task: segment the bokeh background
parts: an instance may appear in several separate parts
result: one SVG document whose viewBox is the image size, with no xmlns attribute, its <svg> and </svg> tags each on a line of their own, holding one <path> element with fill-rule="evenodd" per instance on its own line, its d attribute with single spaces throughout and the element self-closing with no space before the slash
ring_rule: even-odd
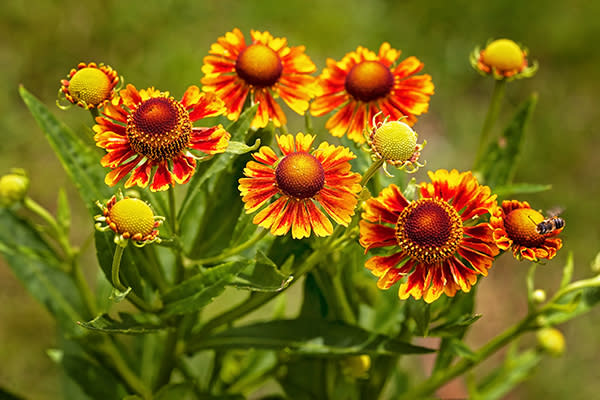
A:
<svg viewBox="0 0 600 400">
<path fill-rule="evenodd" d="M 508 87 L 500 121 L 506 122 L 521 100 L 534 91 L 539 93 L 539 103 L 531 121 L 515 181 L 553 184 L 552 191 L 518 197 L 544 210 L 557 205 L 565 208 L 564 248 L 555 259 L 538 269 L 538 285 L 550 292 L 556 289 L 567 253 L 574 252 L 576 278 L 590 276 L 589 264 L 600 248 L 600 214 L 597 207 L 600 193 L 599 74 L 600 2 L 582 0 L 510 2 L 503 0 L 474 1 L 308 0 L 264 1 L 105 0 L 100 2 L 34 0 L 4 0 L 0 6 L 0 174 L 15 166 L 25 168 L 31 177 L 30 196 L 54 211 L 58 188 L 66 187 L 74 210 L 73 242 L 82 243 L 94 227 L 47 142 L 18 96 L 17 87 L 22 83 L 75 129 L 90 124 L 90 114 L 75 107 L 65 113 L 54 106 L 60 80 L 80 61 L 108 63 L 138 88 L 153 86 L 179 97 L 188 85 L 200 84 L 202 60 L 215 39 L 237 26 L 248 36 L 250 29 L 268 30 L 276 36 L 286 36 L 291 45 L 305 45 L 308 53 L 321 71 L 328 56 L 337 60 L 360 44 L 376 51 L 383 41 L 423 61 L 437 88 L 428 112 L 414 127 L 429 143 L 423 153 L 429 168 L 470 169 L 493 84 L 472 71 L 467 57 L 476 45 L 484 45 L 489 38 L 508 37 L 529 47 L 531 58 L 539 60 L 540 69 L 535 78 L 513 82 Z M 6 264 L 0 259 L 0 386 L 37 399 L 60 399 L 60 372 L 46 355 L 46 349 L 58 346 L 53 322 L 44 309 L 27 295 Z M 560 327 L 567 339 L 567 353 L 559 359 L 545 359 L 535 375 L 507 397 L 511 399 L 596 399 L 600 390 L 599 341 L 600 311 L 595 311 Z M 466 339 L 475 348 L 526 314 L 524 279 L 528 264 L 515 262 L 510 255 L 503 255 L 478 288 L 478 312 L 483 314 Z M 290 119 L 290 132 L 301 130 L 301 119 Z M 92 277 L 94 265 L 90 263 L 87 273 Z M 417 179 L 425 177 L 425 171 L 418 172 Z M 323 127 L 324 119 L 315 123 Z"/>
</svg>

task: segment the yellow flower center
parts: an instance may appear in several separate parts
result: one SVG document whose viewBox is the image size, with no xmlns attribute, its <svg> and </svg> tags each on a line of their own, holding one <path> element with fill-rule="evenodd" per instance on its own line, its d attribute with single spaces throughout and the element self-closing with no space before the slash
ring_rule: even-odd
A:
<svg viewBox="0 0 600 400">
<path fill-rule="evenodd" d="M 97 68 L 86 67 L 77 71 L 69 81 L 69 92 L 76 102 L 81 101 L 88 105 L 97 105 L 110 98 L 111 82 L 108 76 L 101 70 Z"/>
<path fill-rule="evenodd" d="M 524 56 L 522 49 L 513 41 L 508 39 L 498 39 L 489 44 L 484 51 L 482 57 L 485 64 L 503 71 L 518 70 L 523 66 Z"/>
<path fill-rule="evenodd" d="M 152 210 L 144 201 L 133 198 L 125 198 L 115 203 L 109 211 L 109 217 L 112 223 L 116 225 L 117 232 L 121 234 L 128 233 L 131 237 L 140 233 L 142 237 L 151 233 L 154 227 L 154 215 Z"/>
<path fill-rule="evenodd" d="M 410 126 L 405 123 L 398 121 L 393 121 L 385 123 L 376 129 L 372 137 L 372 146 L 375 152 L 379 154 L 384 160 L 395 161 L 405 161 L 410 159 L 414 154 L 417 142 L 417 135 Z"/>
<path fill-rule="evenodd" d="M 128 116 L 127 125 L 127 133 L 131 146 L 136 152 L 153 160 L 165 160 L 170 159 L 177 155 L 188 145 L 192 129 L 192 125 L 188 113 L 182 104 L 171 97 L 155 97 L 142 102 L 133 113 Z"/>
<path fill-rule="evenodd" d="M 463 236 L 463 227 L 461 218 L 457 211 L 448 203 L 440 199 L 422 199 L 413 202 L 400 213 L 396 227 L 396 236 L 399 246 L 413 258 L 425 264 L 432 264 L 441 262 L 452 256 L 456 251 Z"/>
<path fill-rule="evenodd" d="M 299 199 L 303 199 L 310 198 L 317 194 L 324 186 L 325 176 L 323 167 L 319 161 L 311 154 L 304 152 L 296 152 L 287 155 L 278 164 L 275 172 L 275 176 L 277 185 L 281 191 L 290 196 Z"/>
<path fill-rule="evenodd" d="M 261 87 L 271 86 L 278 81 L 282 73 L 283 68 L 281 60 L 278 54 L 269 47 L 262 44 L 253 44 L 242 51 L 238 57 L 235 66 L 236 71 L 239 76 L 250 85 Z"/>
<path fill-rule="evenodd" d="M 542 244 L 545 240 L 545 236 L 538 233 L 536 230 L 537 225 L 545 219 L 542 214 L 535 210 L 527 208 L 520 208 L 512 211 L 504 218 L 504 224 L 505 230 L 509 238 L 513 240 L 515 244 L 527 247 L 536 247 Z"/>
<path fill-rule="evenodd" d="M 394 83 L 394 78 L 389 68 L 377 61 L 362 61 L 351 68 L 345 80 L 345 90 L 356 99 L 364 102 L 368 102 L 386 96 L 391 90 Z"/>
</svg>

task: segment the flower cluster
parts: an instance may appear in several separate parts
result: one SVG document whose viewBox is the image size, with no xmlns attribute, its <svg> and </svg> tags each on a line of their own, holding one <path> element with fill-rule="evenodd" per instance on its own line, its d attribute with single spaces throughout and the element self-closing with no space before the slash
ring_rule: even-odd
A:
<svg viewBox="0 0 600 400">
<path fill-rule="evenodd" d="M 524 202 L 508 200 L 498 204 L 491 188 L 479 183 L 472 172 L 442 169 L 429 173 L 430 182 L 420 183 L 417 198 L 409 199 L 395 183 L 386 187 L 375 197 L 365 196 L 367 182 L 380 166 L 388 164 L 412 173 L 424 165 L 418 162 L 425 143 L 419 144 L 413 127 L 420 115 L 427 112 L 434 87 L 430 74 L 419 74 L 425 65 L 413 56 L 398 62 L 401 52 L 385 42 L 376 53 L 360 46 L 337 61 L 331 59 L 317 78 L 316 67 L 301 46 L 288 46 L 287 39 L 272 36 L 269 32 L 251 31 L 248 41 L 237 27 L 215 41 L 203 61 L 202 87 L 190 86 L 180 99 L 152 87 L 140 90 L 129 83 L 122 91 L 115 88 L 122 81 L 110 66 L 81 63 L 61 82 L 60 94 L 70 102 L 95 111 L 94 140 L 106 153 L 99 163 L 109 169 L 104 182 L 111 187 L 122 181 L 125 188 L 137 186 L 159 192 L 190 181 L 198 162 L 227 151 L 232 135 L 220 124 L 195 128 L 194 123 L 209 117 L 224 117 L 236 121 L 244 110 L 256 104 L 257 110 L 250 123 L 253 130 L 270 126 L 281 129 L 276 138 L 278 153 L 267 143 L 254 153 L 245 166 L 238 187 L 246 213 L 255 213 L 252 222 L 278 236 L 290 234 L 295 239 L 333 235 L 333 222 L 347 228 L 360 206 L 359 242 L 367 252 L 376 253 L 364 264 L 378 279 L 377 286 L 385 290 L 400 281 L 399 298 L 413 297 L 430 303 L 442 295 L 453 296 L 459 291 L 468 292 L 481 276 L 486 276 L 499 252 L 511 250 L 515 258 L 536 261 L 552 259 L 563 244 L 557 236 L 565 226 L 562 219 L 547 218 Z M 120 241 L 131 239 L 141 244 L 157 240 L 161 218 L 155 217 L 150 206 L 138 199 L 113 197 L 103 208 L 97 221 L 116 232 Z M 375 164 L 363 175 L 352 171 L 350 161 L 357 157 L 348 147 L 332 145 L 324 141 L 316 145 L 316 134 L 287 134 L 285 113 L 276 99 L 281 99 L 294 113 L 319 116 L 333 112 L 325 126 L 331 135 L 367 144 Z M 527 51 L 508 39 L 491 41 L 484 50 L 476 49 L 471 58 L 474 67 L 481 73 L 508 80 L 532 75 L 538 65 L 529 66 Z"/>
</svg>

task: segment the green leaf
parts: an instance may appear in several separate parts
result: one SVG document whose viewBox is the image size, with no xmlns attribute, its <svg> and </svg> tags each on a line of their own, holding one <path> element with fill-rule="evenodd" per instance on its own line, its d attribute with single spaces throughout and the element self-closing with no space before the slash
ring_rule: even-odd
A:
<svg viewBox="0 0 600 400">
<path fill-rule="evenodd" d="M 105 170 L 100 164 L 100 156 L 93 151 L 93 147 L 85 144 L 76 134 L 60 121 L 48 110 L 49 109 L 22 86 L 18 89 L 21 96 L 54 150 L 68 175 L 78 190 L 88 210 L 92 216 L 100 213 L 94 201 L 110 198 L 113 194 L 110 188 L 104 184 Z"/>
<path fill-rule="evenodd" d="M 421 336 L 427 336 L 429 326 L 430 318 L 430 304 L 428 304 L 423 301 L 410 298 L 407 300 L 408 312 L 408 316 L 414 320 L 416 324 L 416 329 L 415 334 Z"/>
<path fill-rule="evenodd" d="M 293 276 L 286 275 L 280 272 L 276 264 L 265 255 L 262 251 L 258 251 L 254 263 L 249 264 L 245 269 L 230 282 L 230 285 L 240 289 L 256 291 L 264 291 L 269 292 L 276 291 L 280 291 L 286 288 L 293 280 Z"/>
<path fill-rule="evenodd" d="M 456 338 L 449 338 L 449 349 L 456 355 L 470 360 L 474 360 L 476 356 L 474 352 L 461 340 Z"/>
<path fill-rule="evenodd" d="M 213 268 L 206 269 L 176 286 L 164 294 L 163 298 L 164 304 L 164 308 L 163 312 L 165 316 L 184 314 L 194 312 L 199 310 L 211 302 L 216 297 L 222 293 L 227 285 L 245 268 L 254 261 L 247 260 L 224 263 Z"/>
<path fill-rule="evenodd" d="M 63 267 L 53 251 L 34 228 L 26 221 L 18 217 L 6 209 L 0 209 L 0 252 L 4 257 L 15 275 L 34 298 L 44 305 L 55 318 L 60 326 L 70 335 L 79 336 L 83 332 L 75 323 L 84 313 L 84 308 L 79 297 L 77 289 L 69 275 L 62 270 Z"/>
<path fill-rule="evenodd" d="M 519 354 L 519 355 L 508 359 L 501 366 L 497 368 L 480 382 L 477 387 L 478 398 L 489 400 L 494 400 L 504 398 L 504 396 L 518 384 L 530 377 L 533 370 L 543 358 L 540 354 L 532 350 Z"/>
<path fill-rule="evenodd" d="M 259 148 L 260 144 L 260 139 L 256 139 L 256 140 L 254 144 L 255 145 L 249 146 L 242 142 L 232 141 L 229 142 L 227 149 L 227 153 L 239 155 L 241 154 L 245 154 L 249 152 L 253 151 Z"/>
<path fill-rule="evenodd" d="M 10 392 L 6 389 L 2 387 L 0 387 L 0 399 L 7 400 L 25 400 L 25 397 L 22 397 L 14 393 Z"/>
<path fill-rule="evenodd" d="M 154 316 L 143 314 L 132 314 L 121 312 L 118 315 L 119 319 L 114 319 L 107 314 L 102 314 L 88 322 L 78 322 L 79 325 L 87 329 L 109 333 L 118 333 L 123 334 L 136 335 L 156 332 L 167 328 L 167 326 L 159 321 Z"/>
<path fill-rule="evenodd" d="M 384 335 L 375 334 L 359 327 L 339 322 L 308 318 L 300 318 L 291 320 L 277 320 L 233 328 L 205 338 L 189 346 L 195 351 L 203 349 L 260 348 L 266 349 L 279 350 L 307 355 L 322 356 L 359 355 L 363 354 L 376 355 L 419 354 L 428 353 L 435 350 L 413 345 Z"/>
<path fill-rule="evenodd" d="M 563 269 L 563 273 L 560 285 L 560 289 L 564 288 L 571 282 L 573 274 L 574 268 L 574 262 L 573 253 L 569 251 L 566 263 Z"/>
<path fill-rule="evenodd" d="M 520 183 L 516 183 L 503 186 L 499 186 L 494 188 L 494 193 L 498 195 L 498 197 L 505 197 L 512 196 L 516 194 L 530 194 L 537 193 L 550 190 L 553 186 L 550 184 L 542 184 Z"/>
<path fill-rule="evenodd" d="M 155 396 L 155 400 L 193 400 L 197 398 L 194 393 L 194 389 L 192 383 L 188 382 L 186 383 L 177 383 L 169 384 L 161 388 Z"/>
<path fill-rule="evenodd" d="M 429 330 L 429 336 L 450 337 L 455 336 L 464 332 L 465 328 L 467 328 L 481 317 L 481 314 L 471 315 L 473 314 L 465 314 L 457 319 L 444 323 L 433 328 Z"/>
<path fill-rule="evenodd" d="M 61 229 L 67 236 L 70 228 L 71 222 L 71 216 L 70 209 L 66 193 L 64 189 L 60 188 L 58 193 L 56 218 L 58 225 Z"/>
<path fill-rule="evenodd" d="M 525 129 L 536 105 L 538 96 L 534 93 L 522 104 L 511 121 L 497 141 L 493 141 L 488 147 L 486 154 L 478 164 L 475 169 L 483 175 L 485 184 L 495 188 L 509 185 L 515 173 L 524 138 Z"/>
<path fill-rule="evenodd" d="M 557 305 L 544 314 L 546 323 L 549 325 L 556 325 L 570 320 L 591 310 L 594 306 L 600 302 L 600 287 L 588 287 L 572 292 L 564 296 L 558 301 Z"/>
</svg>

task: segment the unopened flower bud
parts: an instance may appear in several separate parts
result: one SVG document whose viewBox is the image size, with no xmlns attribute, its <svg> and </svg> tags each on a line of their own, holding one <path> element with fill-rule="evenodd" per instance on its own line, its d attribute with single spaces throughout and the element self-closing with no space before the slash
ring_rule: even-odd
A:
<svg viewBox="0 0 600 400">
<path fill-rule="evenodd" d="M 591 262 L 590 267 L 593 273 L 598 274 L 600 274 L 600 251 L 595 257 L 593 261 Z"/>
<path fill-rule="evenodd" d="M 541 289 L 538 289 L 533 292 L 532 297 L 533 301 L 537 304 L 540 304 L 546 301 L 546 295 L 545 291 Z"/>
<path fill-rule="evenodd" d="M 23 170 L 17 169 L 13 169 L 11 173 L 3 176 L 0 179 L 0 205 L 7 207 L 24 199 L 27 193 L 29 185 L 29 179 Z"/>
<path fill-rule="evenodd" d="M 530 66 L 528 62 L 527 54 L 527 50 L 522 47 L 510 39 L 498 39 L 488 43 L 485 49 L 481 50 L 477 47 L 472 53 L 470 58 L 472 66 L 479 72 L 484 75 L 493 75 L 496 80 L 530 77 L 534 75 L 537 70 L 537 62 Z"/>
<path fill-rule="evenodd" d="M 371 364 L 371 359 L 369 355 L 363 355 L 352 356 L 342 359 L 342 370 L 345 375 L 351 378 L 358 379 L 364 379 L 368 377 L 368 372 L 370 368 Z"/>
<path fill-rule="evenodd" d="M 564 337 L 560 331 L 554 328 L 549 327 L 538 330 L 536 335 L 537 339 L 538 347 L 545 352 L 550 355 L 556 357 L 561 356 L 564 352 L 565 346 L 565 342 Z"/>
</svg>

